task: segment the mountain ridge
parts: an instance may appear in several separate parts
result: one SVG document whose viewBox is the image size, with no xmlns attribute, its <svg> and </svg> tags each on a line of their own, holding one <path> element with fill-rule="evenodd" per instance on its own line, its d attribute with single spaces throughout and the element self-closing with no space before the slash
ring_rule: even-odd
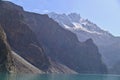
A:
<svg viewBox="0 0 120 80">
<path fill-rule="evenodd" d="M 98 26 L 87 19 L 82 18 L 80 15 L 81 14 L 73 13 L 67 15 L 65 14 L 49 13 L 48 12 L 49 17 L 53 19 L 59 23 L 62 27 L 72 32 L 77 35 L 77 36 L 80 42 L 81 40 L 82 42 L 90 38 L 93 39 L 94 43 L 98 46 L 99 50 L 102 55 L 102 58 L 103 62 L 107 64 L 108 68 L 112 67 L 114 64 L 115 63 L 118 61 L 120 61 L 119 57 L 120 57 L 119 53 L 120 53 L 119 49 L 120 45 L 119 46 L 120 38 L 120 37 L 116 37 L 114 36 L 110 33 L 102 29 Z M 115 44 L 118 43 L 117 45 Z"/>
<path fill-rule="evenodd" d="M 79 42 L 75 34 L 74 34 L 68 30 L 65 29 L 60 26 L 57 22 L 50 18 L 46 15 L 43 15 L 39 14 L 39 15 L 35 13 L 30 13 L 26 12 L 25 15 L 24 14 L 27 24 L 29 24 L 30 29 L 34 31 L 39 41 L 44 47 L 46 54 L 52 58 L 54 60 L 56 60 L 61 63 L 68 66 L 69 67 L 74 70 L 79 72 L 80 73 L 104 73 L 104 72 L 106 73 L 107 71 L 105 67 L 104 63 L 102 63 L 101 58 L 101 54 L 100 56 L 96 45 L 91 40 L 89 41 L 88 39 L 88 43 L 84 42 Z M 98 65 L 96 62 L 94 61 L 98 61 Z M 93 61 L 93 64 L 90 62 Z M 92 54 L 93 56 L 89 55 Z M 92 65 L 94 66 L 89 66 Z M 72 65 L 71 63 L 72 61 Z M 99 68 L 98 66 L 99 64 Z M 94 51 L 91 51 L 92 50 Z M 87 56 L 88 55 L 90 56 Z M 96 57 L 98 58 L 95 58 Z M 87 61 L 89 62 L 86 62 Z M 84 64 L 85 63 L 87 64 Z"/>
<path fill-rule="evenodd" d="M 0 4 L 0 22 L 5 32 L 8 39 L 8 43 L 10 44 L 12 50 L 28 62 L 42 71 L 46 73 L 82 73 L 89 74 L 87 73 L 96 74 L 103 74 L 107 73 L 107 69 L 106 65 L 102 62 L 101 58 L 101 54 L 99 52 L 97 46 L 93 43 L 94 42 L 90 39 L 84 42 L 79 42 L 77 36 L 70 31 L 63 28 L 55 21 L 52 19 L 47 16 L 49 15 L 44 15 L 28 12 L 24 11 L 23 8 L 20 7 L 9 2 L 2 2 L 4 3 Z"/>
<path fill-rule="evenodd" d="M 6 1 L 5 1 L 0 4 L 0 23 L 6 34 L 7 40 L 8 38 L 8 43 L 10 44 L 12 51 L 16 52 L 20 57 L 18 57 L 17 55 L 13 55 L 15 56 L 16 63 L 15 61 L 17 67 L 19 68 L 18 73 L 23 72 L 24 74 L 24 70 L 26 72 L 34 73 L 47 73 L 47 72 L 49 68 L 49 72 L 48 73 L 75 73 L 77 72 L 73 71 L 67 67 L 61 65 L 59 69 L 58 67 L 56 66 L 60 64 L 59 63 L 55 65 L 54 63 L 51 63 L 49 59 L 46 54 L 45 54 L 43 49 L 41 45 L 38 41 L 34 33 L 30 28 L 29 30 L 28 24 L 25 23 L 23 14 L 24 12 L 23 8 L 19 6 L 18 6 L 13 3 Z M 41 72 L 39 70 L 36 72 L 36 69 L 31 66 L 32 67 L 28 67 L 28 62 L 32 65 L 36 67 L 41 70 Z M 21 60 L 20 61 L 16 59 L 16 57 L 17 57 Z M 26 67 L 24 68 L 22 68 L 18 65 L 24 66 L 22 67 Z M 23 64 L 22 64 L 18 62 L 23 61 Z M 24 61 L 26 60 L 27 62 Z M 52 66 L 52 70 L 51 68 Z M 54 69 L 55 67 L 55 71 Z M 63 70 L 64 68 L 64 72 Z M 27 68 L 29 69 L 26 69 Z"/>
</svg>

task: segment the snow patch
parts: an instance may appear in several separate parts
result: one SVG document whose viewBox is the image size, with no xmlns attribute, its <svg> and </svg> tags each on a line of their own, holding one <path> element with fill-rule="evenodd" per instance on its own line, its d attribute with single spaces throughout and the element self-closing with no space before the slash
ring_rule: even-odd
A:
<svg viewBox="0 0 120 80">
<path fill-rule="evenodd" d="M 102 35 L 103 34 L 95 31 L 91 31 L 84 27 L 80 24 L 78 23 L 73 23 L 74 27 L 72 28 L 75 30 L 81 30 L 89 33 L 94 34 Z"/>
</svg>

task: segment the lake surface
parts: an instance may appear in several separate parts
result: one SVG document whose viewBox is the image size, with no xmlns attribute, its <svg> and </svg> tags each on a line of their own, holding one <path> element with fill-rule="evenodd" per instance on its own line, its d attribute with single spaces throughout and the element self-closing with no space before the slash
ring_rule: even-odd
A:
<svg viewBox="0 0 120 80">
<path fill-rule="evenodd" d="M 30 75 L 26 74 L 23 74 L 19 75 L 21 74 L 17 75 L 13 74 L 9 75 L 0 74 L 0 80 L 120 80 L 120 76 L 114 75 L 78 75 L 80 74 L 74 75 L 66 75 L 64 74 L 65 75 L 58 74 L 60 75 L 55 74 L 47 75 L 36 75 L 28 74 Z"/>
</svg>

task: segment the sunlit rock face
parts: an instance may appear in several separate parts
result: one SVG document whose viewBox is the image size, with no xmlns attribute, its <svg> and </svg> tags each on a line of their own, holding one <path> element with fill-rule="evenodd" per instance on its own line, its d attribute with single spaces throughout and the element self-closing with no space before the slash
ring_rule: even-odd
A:
<svg viewBox="0 0 120 80">
<path fill-rule="evenodd" d="M 13 60 L 13 58 L 10 51 L 10 48 L 7 42 L 5 33 L 4 32 L 1 26 L 0 27 L 0 72 L 7 72 L 7 73 L 11 72 L 15 72 L 15 66 Z"/>
</svg>

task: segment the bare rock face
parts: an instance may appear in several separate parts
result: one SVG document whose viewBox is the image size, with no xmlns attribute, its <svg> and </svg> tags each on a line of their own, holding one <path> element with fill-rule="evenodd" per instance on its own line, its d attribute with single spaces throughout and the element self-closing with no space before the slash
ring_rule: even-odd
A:
<svg viewBox="0 0 120 80">
<path fill-rule="evenodd" d="M 38 68 L 43 70 L 47 69 L 47 68 L 50 64 L 47 58 L 47 55 L 46 57 L 41 46 L 37 40 L 36 37 L 33 32 L 29 29 L 28 25 L 24 22 L 24 17 L 22 15 L 21 7 L 14 5 L 8 2 L 4 2 L 4 3 L 0 5 L 0 21 L 2 26 L 5 31 L 8 38 L 8 41 L 13 51 L 14 51 L 27 60 L 27 61 L 36 66 L 38 66 Z"/>
<path fill-rule="evenodd" d="M 13 51 L 12 50 L 12 55 L 14 60 L 14 64 L 16 68 L 16 72 L 14 73 L 30 73 L 39 74 L 43 74 L 44 72 L 33 65 L 31 64 L 23 58 Z"/>
<path fill-rule="evenodd" d="M 60 73 L 65 74 L 79 74 L 77 72 L 71 69 L 65 65 L 62 64 L 57 62 L 53 61 L 50 60 L 51 65 L 50 66 L 48 70 L 47 69 L 47 73 L 51 73 L 62 74 Z"/>
<path fill-rule="evenodd" d="M 0 25 L 0 72 L 11 73 L 43 73 L 43 72 L 32 65 L 22 58 L 15 53 L 14 54 L 10 47 L 7 41 L 7 38 L 5 33 L 4 32 L 4 31 Z"/>
<path fill-rule="evenodd" d="M 10 48 L 7 42 L 5 33 L 4 32 L 2 28 L 1 27 L 0 25 L 0 72 L 9 72 L 7 73 L 11 72 L 15 72 L 16 68 L 15 70 L 15 67 L 12 55 L 11 54 Z"/>
</svg>

